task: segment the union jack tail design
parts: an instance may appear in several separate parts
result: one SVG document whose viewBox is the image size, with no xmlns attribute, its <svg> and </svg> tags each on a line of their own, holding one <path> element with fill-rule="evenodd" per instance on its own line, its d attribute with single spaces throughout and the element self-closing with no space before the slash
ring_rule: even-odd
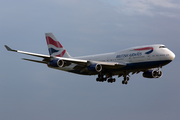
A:
<svg viewBox="0 0 180 120">
<path fill-rule="evenodd" d="M 68 53 L 63 47 L 60 43 L 55 37 L 52 33 L 45 33 L 47 43 L 48 47 L 49 53 L 51 56 L 60 57 L 67 57 L 67 58 L 71 57 Z"/>
</svg>

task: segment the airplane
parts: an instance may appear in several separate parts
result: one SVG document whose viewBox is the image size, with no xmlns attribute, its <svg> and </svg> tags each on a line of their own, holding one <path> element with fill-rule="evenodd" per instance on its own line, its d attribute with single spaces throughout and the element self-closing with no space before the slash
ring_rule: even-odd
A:
<svg viewBox="0 0 180 120">
<path fill-rule="evenodd" d="M 21 59 L 25 60 L 40 63 L 47 64 L 48 67 L 51 68 L 64 71 L 78 74 L 83 75 L 97 75 L 96 81 L 98 82 L 102 82 L 107 81 L 108 83 L 112 83 L 116 81 L 116 79 L 112 77 L 114 76 L 123 77 L 122 84 L 127 84 L 129 80 L 130 74 L 131 73 L 132 75 L 136 73 L 137 74 L 141 72 L 143 72 L 143 74 L 142 74 L 144 78 L 159 78 L 163 75 L 162 74 L 161 68 L 166 65 L 170 63 L 175 57 L 175 55 L 172 51 L 165 47 L 165 45 L 161 44 L 148 45 L 135 47 L 130 48 L 115 52 L 108 53 L 102 54 L 91 55 L 79 57 L 72 57 L 55 37 L 52 33 L 45 33 L 46 41 L 48 46 L 49 54 L 50 55 L 46 55 L 28 52 L 17 50 L 12 49 L 6 45 L 5 46 L 8 51 L 16 52 L 20 53 L 37 57 L 44 58 L 41 60 L 36 60 L 24 58 Z"/>
</svg>

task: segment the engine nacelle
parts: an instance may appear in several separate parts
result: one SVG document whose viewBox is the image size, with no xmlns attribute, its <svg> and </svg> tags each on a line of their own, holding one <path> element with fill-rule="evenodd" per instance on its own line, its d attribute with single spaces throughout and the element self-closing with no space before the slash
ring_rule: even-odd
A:
<svg viewBox="0 0 180 120">
<path fill-rule="evenodd" d="M 88 71 L 97 72 L 101 72 L 102 70 L 102 65 L 98 64 L 92 64 L 87 67 Z"/>
<path fill-rule="evenodd" d="M 143 73 L 143 77 L 148 78 L 160 78 L 162 75 L 162 71 L 152 70 L 148 70 L 150 71 L 147 71 Z"/>
<path fill-rule="evenodd" d="M 64 61 L 60 59 L 54 59 L 56 60 L 51 60 L 48 65 L 52 67 L 63 67 L 64 65 Z"/>
</svg>

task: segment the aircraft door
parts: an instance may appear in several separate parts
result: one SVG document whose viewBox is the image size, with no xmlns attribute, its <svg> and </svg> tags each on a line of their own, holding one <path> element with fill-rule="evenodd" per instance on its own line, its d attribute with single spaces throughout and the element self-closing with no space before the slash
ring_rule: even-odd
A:
<svg viewBox="0 0 180 120">
<path fill-rule="evenodd" d="M 151 59 L 151 55 L 149 53 L 147 56 L 147 60 L 150 60 Z"/>
<path fill-rule="evenodd" d="M 129 62 L 132 62 L 132 56 L 129 56 Z"/>
</svg>

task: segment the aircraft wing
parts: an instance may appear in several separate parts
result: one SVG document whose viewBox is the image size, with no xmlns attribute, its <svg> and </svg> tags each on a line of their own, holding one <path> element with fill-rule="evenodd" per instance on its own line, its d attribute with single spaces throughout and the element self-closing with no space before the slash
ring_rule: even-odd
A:
<svg viewBox="0 0 180 120">
<path fill-rule="evenodd" d="M 81 66 L 86 67 L 92 64 L 101 64 L 104 68 L 117 67 L 117 68 L 126 66 L 126 63 L 110 62 L 93 61 L 85 60 L 84 60 L 72 58 L 58 57 L 47 55 L 40 54 L 28 52 L 17 50 L 12 49 L 6 45 L 5 46 L 8 51 L 16 52 L 24 54 L 33 56 L 38 57 L 45 58 L 41 61 L 35 60 L 23 58 L 23 60 L 25 60 L 35 62 L 47 64 L 47 63 L 54 58 L 60 59 L 69 63 L 73 63 Z"/>
<path fill-rule="evenodd" d="M 6 45 L 5 46 L 8 51 L 16 52 L 29 55 L 43 58 L 50 58 L 50 56 L 48 55 L 39 54 L 28 52 L 17 50 L 12 49 Z"/>
<path fill-rule="evenodd" d="M 100 64 L 106 66 L 126 66 L 126 64 L 124 63 L 112 62 L 108 62 L 94 61 L 84 60 L 72 58 L 59 57 L 55 57 L 58 58 L 67 62 L 69 62 L 81 65 L 87 65 L 87 66 L 94 63 Z"/>
</svg>

